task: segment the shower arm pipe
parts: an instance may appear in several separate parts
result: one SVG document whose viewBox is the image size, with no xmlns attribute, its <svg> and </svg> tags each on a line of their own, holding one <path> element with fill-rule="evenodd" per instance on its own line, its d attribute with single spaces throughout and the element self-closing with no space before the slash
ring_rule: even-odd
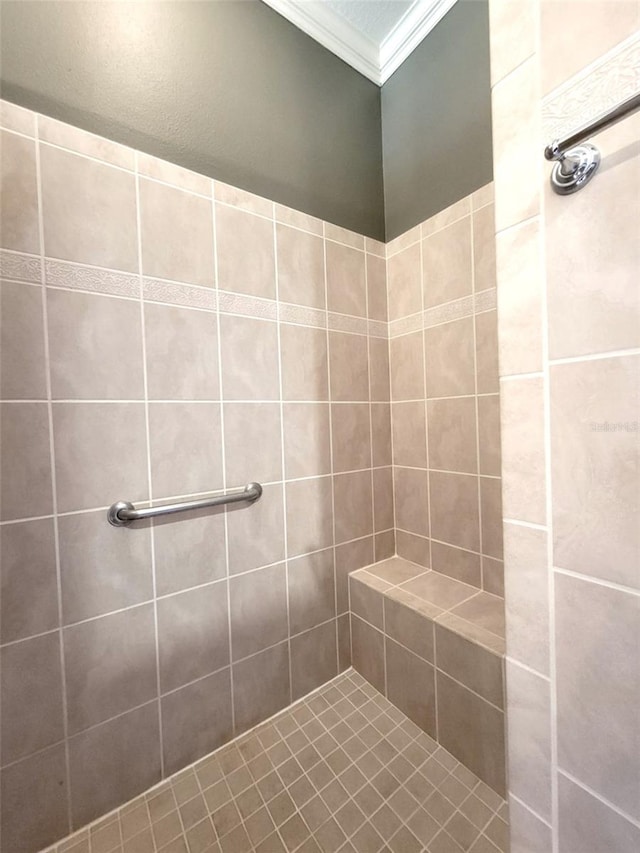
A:
<svg viewBox="0 0 640 853">
<path fill-rule="evenodd" d="M 562 195 L 573 193 L 586 185 L 596 172 L 600 163 L 600 153 L 595 146 L 587 142 L 592 136 L 614 125 L 640 109 L 640 91 L 611 109 L 601 114 L 592 121 L 566 137 L 555 140 L 546 146 L 544 153 L 545 159 L 556 162 L 551 177 L 551 183 L 555 192 Z"/>
<path fill-rule="evenodd" d="M 140 509 L 136 509 L 132 503 L 123 501 L 116 502 L 107 510 L 107 517 L 110 524 L 117 527 L 129 526 L 133 521 L 142 520 L 166 515 L 241 502 L 253 503 L 261 497 L 263 489 L 259 483 L 253 482 L 242 488 L 196 500 L 167 504 Z"/>
</svg>

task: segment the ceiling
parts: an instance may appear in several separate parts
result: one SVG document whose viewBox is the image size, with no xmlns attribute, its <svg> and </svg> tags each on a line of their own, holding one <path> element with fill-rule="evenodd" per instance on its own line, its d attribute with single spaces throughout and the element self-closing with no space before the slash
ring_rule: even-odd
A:
<svg viewBox="0 0 640 853">
<path fill-rule="evenodd" d="M 387 80 L 454 4 L 456 0 L 263 0 L 271 7 L 375 83 L 381 85 Z"/>
</svg>

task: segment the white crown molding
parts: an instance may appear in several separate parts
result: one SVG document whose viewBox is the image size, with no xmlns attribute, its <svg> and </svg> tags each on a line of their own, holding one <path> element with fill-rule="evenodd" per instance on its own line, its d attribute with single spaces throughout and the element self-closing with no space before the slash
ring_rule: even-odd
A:
<svg viewBox="0 0 640 853">
<path fill-rule="evenodd" d="M 452 7 L 457 0 L 418 0 L 413 4 L 379 46 L 345 19 L 320 2 L 303 2 L 292 0 L 262 0 L 292 23 L 379 86 L 385 82 Z"/>
<path fill-rule="evenodd" d="M 418 0 L 408 10 L 381 44 L 379 52 L 380 85 L 384 83 L 400 66 L 404 61 L 453 6 L 457 0 Z"/>
<path fill-rule="evenodd" d="M 378 45 L 363 34 L 346 20 L 319 2 L 308 3 L 292 2 L 292 0 L 262 0 L 269 6 L 376 84 L 381 85 Z"/>
</svg>

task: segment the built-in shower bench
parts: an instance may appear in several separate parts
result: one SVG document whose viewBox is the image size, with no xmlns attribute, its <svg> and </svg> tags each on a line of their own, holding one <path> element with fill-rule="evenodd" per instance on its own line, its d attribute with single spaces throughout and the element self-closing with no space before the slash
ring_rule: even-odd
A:
<svg viewBox="0 0 640 853">
<path fill-rule="evenodd" d="M 411 719 L 497 792 L 505 795 L 504 661 L 504 603 L 500 598 L 399 557 L 392 558 L 352 572 L 349 577 L 352 654 L 352 666 Z"/>
</svg>

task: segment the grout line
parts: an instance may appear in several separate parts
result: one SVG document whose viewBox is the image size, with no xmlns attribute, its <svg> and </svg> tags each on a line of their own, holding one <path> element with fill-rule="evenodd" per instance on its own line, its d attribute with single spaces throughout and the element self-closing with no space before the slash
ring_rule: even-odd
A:
<svg viewBox="0 0 640 853">
<path fill-rule="evenodd" d="M 55 560 L 58 626 L 56 630 L 58 637 L 61 681 L 65 775 L 67 788 L 66 807 L 66 814 L 69 832 L 73 826 L 72 791 L 69 746 L 69 723 L 64 634 L 64 619 L 59 531 L 57 509 L 57 483 L 55 459 L 55 440 L 53 418 L 50 347 L 48 323 L 48 309 L 44 270 L 44 224 L 41 161 L 41 154 L 38 123 L 35 121 L 35 147 L 38 220 L 38 230 L 40 257 L 43 335 L 49 440 L 49 457 L 51 469 L 51 493 Z"/>
<path fill-rule="evenodd" d="M 636 588 L 602 578 L 591 576 L 575 571 L 555 566 L 551 562 L 550 567 L 552 573 L 558 574 L 573 578 L 584 582 L 589 583 L 622 593 L 631 595 L 636 597 L 640 596 L 640 588 Z"/>
<path fill-rule="evenodd" d="M 520 798 L 511 792 L 508 792 L 509 799 L 511 799 L 516 802 L 538 820 L 546 826 L 551 830 L 552 829 L 551 824 L 537 812 L 526 803 Z"/>
<path fill-rule="evenodd" d="M 144 301 L 142 289 L 142 275 L 143 265 L 141 215 L 140 188 L 138 168 L 138 153 L 134 152 L 136 207 L 136 224 L 137 232 L 136 239 L 138 263 L 139 297 L 141 333 L 144 402 L 148 498 L 151 502 L 153 498 L 150 429 L 148 390 L 148 372 L 146 342 L 146 330 Z M 152 592 L 155 648 L 157 705 L 159 732 L 160 758 L 160 776 L 164 779 L 164 750 L 162 716 L 160 656 L 159 647 L 159 629 L 157 583 L 154 525 L 152 518 L 148 528 L 150 548 L 152 579 Z"/>
<path fill-rule="evenodd" d="M 569 772 L 558 766 L 558 773 L 567 779 L 624 819 L 638 829 L 640 829 L 640 820 L 631 816 L 595 790 Z"/>
<path fill-rule="evenodd" d="M 289 575 L 290 570 L 288 553 L 287 502 L 287 487 L 283 485 L 282 491 L 283 511 L 283 540 L 284 556 L 287 633 L 288 668 L 289 682 L 289 705 L 293 700 L 293 675 L 291 641 L 291 621 Z M 278 373 L 280 432 L 280 457 L 281 473 L 284 481 L 285 473 L 285 448 L 284 425 L 283 380 L 281 333 L 281 324 L 279 320 L 277 328 Z M 275 218 L 275 203 L 272 202 L 273 218 L 274 265 L 276 301 L 280 305 L 278 261 L 278 245 L 277 230 Z"/>
</svg>

